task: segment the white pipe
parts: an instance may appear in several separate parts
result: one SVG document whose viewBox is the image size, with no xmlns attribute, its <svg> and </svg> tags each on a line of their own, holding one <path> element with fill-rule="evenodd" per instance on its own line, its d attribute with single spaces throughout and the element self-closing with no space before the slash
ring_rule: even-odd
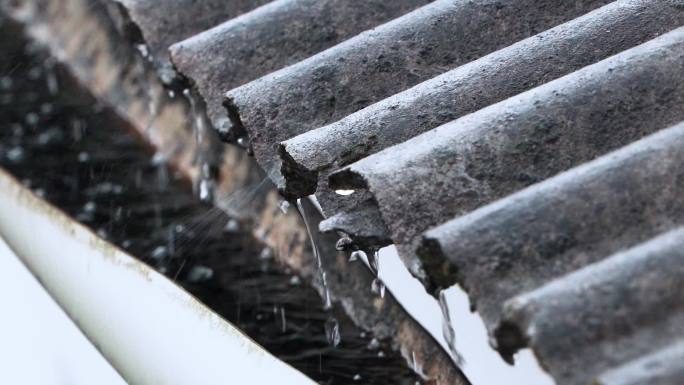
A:
<svg viewBox="0 0 684 385">
<path fill-rule="evenodd" d="M 165 277 L 104 241 L 57 209 L 36 197 L 0 168 L 0 234 L 56 301 L 129 384 L 135 385 L 294 384 L 315 384 L 310 379 L 273 356 Z"/>
</svg>

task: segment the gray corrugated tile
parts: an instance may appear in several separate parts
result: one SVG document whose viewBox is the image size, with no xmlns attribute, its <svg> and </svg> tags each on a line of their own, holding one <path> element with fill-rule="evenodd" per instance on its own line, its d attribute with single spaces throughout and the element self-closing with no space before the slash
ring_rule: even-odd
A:
<svg viewBox="0 0 684 385">
<path fill-rule="evenodd" d="M 431 227 L 624 145 L 655 131 L 684 119 L 684 27 L 566 76 L 466 116 L 359 161 L 331 175 L 330 181 L 333 188 L 368 188 L 374 195 L 395 243 L 409 245 L 415 242 L 421 233 Z"/>
<path fill-rule="evenodd" d="M 466 1 L 438 0 L 377 28 L 359 35 L 306 60 L 230 91 L 226 95 L 226 101 L 231 118 L 238 132 L 247 131 L 257 160 L 277 183 L 282 183 L 275 147 L 277 143 L 309 130 L 328 124 L 381 99 L 403 90 L 446 71 L 551 27 L 574 18 L 609 1 L 605 0 L 578 0 L 570 2 L 558 0 L 478 0 Z"/>
<path fill-rule="evenodd" d="M 222 97 L 224 92 L 291 64 L 295 63 L 368 29 L 399 16 L 429 2 L 429 0 L 394 0 L 390 2 L 383 0 L 352 1 L 346 0 L 277 0 L 192 37 L 171 47 L 171 59 L 178 70 L 194 82 L 207 104 L 207 112 L 215 127 L 226 130 L 228 116 L 222 105 Z"/>
<path fill-rule="evenodd" d="M 305 133 L 283 142 L 280 149 L 287 194 L 294 196 L 308 196 L 316 191 L 319 178 L 326 178 L 329 171 L 344 166 L 452 120 L 591 64 L 651 39 L 684 24 L 684 11 L 667 0 L 625 0 L 612 3 L 590 13 L 450 71 L 357 112 L 337 122 Z"/>
<path fill-rule="evenodd" d="M 140 30 L 145 42 L 158 65 L 163 66 L 169 66 L 168 47 L 172 44 L 214 26 L 219 23 L 234 17 L 268 2 L 268 0 L 134 0 L 113 0 L 120 3 L 126 10 L 130 18 Z"/>
<path fill-rule="evenodd" d="M 602 375 L 595 383 L 597 385 L 640 385 L 644 384 L 655 385 L 681 385 L 684 374 L 684 339 L 680 339 L 666 348 L 609 371 Z"/>
<path fill-rule="evenodd" d="M 684 256 L 684 230 L 678 230 L 649 243 L 651 238 L 684 225 L 684 127 L 683 123 L 647 137 L 626 147 L 446 223 L 425 233 L 421 255 L 432 269 L 443 269 L 442 260 L 448 260 L 456 267 L 455 278 L 467 291 L 491 333 L 497 337 L 499 350 L 507 357 L 523 346 L 532 346 L 543 363 L 562 384 L 588 383 L 586 376 L 594 376 L 616 364 L 647 352 L 645 348 L 657 346 L 657 338 L 669 339 L 677 333 L 684 333 L 682 325 L 666 333 L 663 324 L 648 332 L 647 326 L 666 319 L 671 312 L 680 312 L 684 318 L 684 299 L 681 295 L 684 273 L 675 268 Z M 632 246 L 632 251 L 588 267 L 563 279 L 558 278 Z M 612 349 L 612 341 L 620 339 L 625 343 Z M 648 338 L 636 335 L 641 332 L 654 334 Z M 641 281 L 634 274 L 649 274 Z M 592 363 L 600 365 L 589 371 Z"/>
<path fill-rule="evenodd" d="M 560 384 L 585 385 L 605 371 L 667 346 L 675 339 L 684 335 L 684 233 L 684 228 L 678 228 L 632 248 L 609 257 L 508 301 L 505 306 L 502 326 L 497 337 L 502 349 L 516 349 L 525 345 L 531 346 L 545 368 L 551 372 Z M 553 265 L 553 260 L 539 265 Z"/>
</svg>

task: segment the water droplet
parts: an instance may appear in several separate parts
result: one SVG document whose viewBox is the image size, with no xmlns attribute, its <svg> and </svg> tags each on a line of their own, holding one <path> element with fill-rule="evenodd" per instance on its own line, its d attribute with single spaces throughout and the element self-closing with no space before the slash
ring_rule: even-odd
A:
<svg viewBox="0 0 684 385">
<path fill-rule="evenodd" d="M 11 77 L 7 76 L 0 78 L 0 89 L 4 90 L 8 90 L 12 88 L 13 84 L 13 81 Z"/>
<path fill-rule="evenodd" d="M 367 348 L 368 349 L 372 351 L 379 349 L 380 345 L 379 341 L 375 338 L 374 338 L 368 343 Z"/>
<path fill-rule="evenodd" d="M 288 201 L 284 200 L 282 202 L 281 200 L 279 207 L 282 213 L 285 214 L 287 213 L 290 207 L 290 203 Z"/>
<path fill-rule="evenodd" d="M 230 218 L 227 222 L 224 228 L 224 231 L 228 233 L 237 233 L 239 230 L 239 223 L 236 219 Z"/>
<path fill-rule="evenodd" d="M 333 317 L 329 317 L 325 324 L 325 332 L 328 343 L 334 347 L 338 346 L 341 340 L 338 321 Z"/>
<path fill-rule="evenodd" d="M 353 242 L 351 238 L 347 235 L 343 235 L 336 243 L 336 249 L 340 251 L 348 250 L 353 246 Z"/>
<path fill-rule="evenodd" d="M 354 191 L 356 190 L 337 190 L 334 192 L 338 195 L 344 196 L 348 196 L 356 192 Z"/>
<path fill-rule="evenodd" d="M 300 285 L 301 283 L 301 279 L 299 276 L 295 275 L 293 275 L 290 279 L 289 284 L 295 286 Z"/>
<path fill-rule="evenodd" d="M 83 206 L 83 210 L 87 213 L 91 213 L 95 212 L 96 208 L 96 204 L 94 202 L 90 201 Z"/>
<path fill-rule="evenodd" d="M 144 44 L 139 44 L 135 46 L 137 47 L 136 48 L 142 56 L 144 58 L 148 58 L 149 54 L 149 48 Z"/>
<path fill-rule="evenodd" d="M 59 90 L 59 86 L 57 77 L 54 71 L 50 71 L 47 75 L 46 80 L 48 91 L 53 96 L 57 94 Z"/>
<path fill-rule="evenodd" d="M 169 98 L 173 99 L 176 96 L 174 91 L 173 90 L 169 90 L 168 93 Z"/>
<path fill-rule="evenodd" d="M 151 258 L 157 260 L 162 260 L 168 257 L 168 252 L 166 246 L 158 246 L 152 251 Z"/>
<path fill-rule="evenodd" d="M 40 112 L 42 115 L 46 115 L 50 114 L 53 110 L 53 106 L 51 104 L 47 103 L 43 103 L 40 107 Z"/>
<path fill-rule="evenodd" d="M 286 333 L 287 329 L 287 325 L 285 311 L 284 307 L 281 307 L 280 309 L 281 321 L 282 328 L 281 329 L 282 333 Z"/>
<path fill-rule="evenodd" d="M 25 116 L 25 120 L 27 124 L 32 125 L 36 125 L 39 121 L 39 115 L 33 112 L 30 112 Z"/>
<path fill-rule="evenodd" d="M 35 195 L 42 198 L 45 197 L 45 190 L 38 188 L 33 191 Z"/>
<path fill-rule="evenodd" d="M 384 351 L 380 350 L 379 352 L 378 350 L 377 356 L 381 358 L 384 357 L 385 357 L 385 355 Z"/>
<path fill-rule="evenodd" d="M 200 182 L 199 187 L 199 197 L 201 201 L 207 202 L 211 201 L 211 199 L 212 193 L 211 195 L 210 181 L 206 179 L 202 179 Z"/>
<path fill-rule="evenodd" d="M 359 374 L 355 374 L 353 378 L 354 381 L 360 381 L 362 378 L 363 377 Z"/>
<path fill-rule="evenodd" d="M 213 277 L 214 273 L 213 269 L 205 266 L 197 265 L 191 268 L 187 274 L 186 281 L 192 283 L 196 283 L 205 282 L 209 280 Z"/>
<path fill-rule="evenodd" d="M 384 298 L 386 288 L 384 284 L 379 278 L 375 278 L 372 282 L 371 287 L 371 292 L 381 297 L 382 298 Z"/>
<path fill-rule="evenodd" d="M 72 137 L 75 142 L 79 142 L 82 140 L 84 133 L 85 129 L 85 125 L 82 120 L 78 119 L 74 119 L 71 123 L 71 133 Z"/>
<path fill-rule="evenodd" d="M 90 159 L 90 155 L 86 152 L 80 152 L 77 158 L 80 163 L 85 163 L 89 161 Z"/>
<path fill-rule="evenodd" d="M 377 277 L 379 273 L 380 265 L 379 250 L 374 250 L 376 251 L 371 252 L 370 257 L 368 260 L 369 265 L 371 269 L 371 272 Z"/>
<path fill-rule="evenodd" d="M 98 237 L 99 236 L 104 239 L 107 239 L 108 235 L 107 231 L 103 228 L 101 228 L 97 230 Z"/>
<path fill-rule="evenodd" d="M 259 259 L 263 261 L 264 260 L 269 260 L 273 258 L 273 252 L 271 248 L 265 247 L 267 248 L 262 249 L 262 250 L 259 255 Z"/>
<path fill-rule="evenodd" d="M 123 248 L 128 249 L 132 244 L 132 242 L 131 241 L 126 239 L 122 242 L 122 246 Z"/>
<path fill-rule="evenodd" d="M 185 230 L 185 226 L 181 224 L 177 224 L 174 229 L 176 233 L 183 233 Z"/>
<path fill-rule="evenodd" d="M 241 147 L 245 149 L 249 148 L 250 147 L 250 143 L 248 138 L 246 137 L 241 137 L 237 139 L 237 144 Z"/>
<path fill-rule="evenodd" d="M 6 154 L 7 159 L 12 162 L 17 163 L 21 162 L 24 158 L 24 151 L 22 147 L 17 146 L 10 149 Z"/>
</svg>

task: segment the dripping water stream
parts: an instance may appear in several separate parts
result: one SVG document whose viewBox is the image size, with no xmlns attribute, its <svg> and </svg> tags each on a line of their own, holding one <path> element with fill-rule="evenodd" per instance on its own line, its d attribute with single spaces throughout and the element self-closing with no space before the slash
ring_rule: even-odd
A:
<svg viewBox="0 0 684 385">
<path fill-rule="evenodd" d="M 275 355 L 322 384 L 415 384 L 418 379 L 400 356 L 385 343 L 356 328 L 345 314 L 335 306 L 328 308 L 329 298 L 322 304 L 318 293 L 302 279 L 270 258 L 264 260 L 259 257 L 265 247 L 255 240 L 242 222 L 214 206 L 199 201 L 181 177 L 170 169 L 160 154 L 156 158 L 139 143 L 135 135 L 125 133 L 125 123 L 115 119 L 112 112 L 100 106 L 76 87 L 58 66 L 46 69 L 45 60 L 35 49 L 16 42 L 2 42 L 0 48 L 8 60 L 0 65 L 0 166 L 10 171 L 32 190 L 91 228 L 103 237 L 180 283 L 186 289 Z M 335 348 L 330 341 L 340 340 Z"/>
</svg>

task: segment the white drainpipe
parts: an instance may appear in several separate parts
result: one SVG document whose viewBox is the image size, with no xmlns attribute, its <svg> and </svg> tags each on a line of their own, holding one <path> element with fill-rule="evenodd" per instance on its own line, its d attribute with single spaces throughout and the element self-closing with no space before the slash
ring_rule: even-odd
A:
<svg viewBox="0 0 684 385">
<path fill-rule="evenodd" d="M 167 278 L 103 240 L 56 208 L 36 197 L 5 171 L 0 168 L 0 235 L 87 337 L 130 385 L 315 384 L 311 380 L 269 353 Z"/>
</svg>

